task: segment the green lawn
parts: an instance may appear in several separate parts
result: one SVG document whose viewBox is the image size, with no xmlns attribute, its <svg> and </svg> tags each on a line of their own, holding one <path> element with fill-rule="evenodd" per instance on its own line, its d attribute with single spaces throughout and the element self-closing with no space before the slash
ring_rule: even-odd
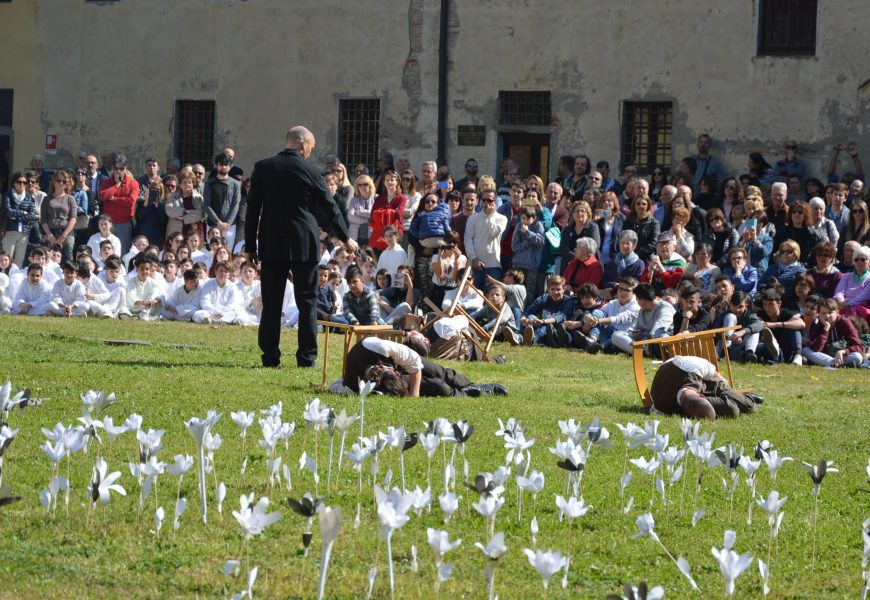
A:
<svg viewBox="0 0 870 600">
<path fill-rule="evenodd" d="M 306 435 L 302 415 L 306 400 L 316 395 L 334 408 L 358 412 L 359 400 L 319 392 L 320 370 L 260 370 L 254 329 L 157 323 L 0 317 L 4 370 L 0 380 L 31 389 L 45 404 L 10 417 L 10 424 L 21 429 L 6 455 L 2 478 L 23 501 L 0 508 L 0 597 L 226 597 L 243 589 L 247 568 L 259 565 L 255 596 L 315 598 L 320 544 L 317 526 L 309 557 L 302 557 L 301 538 L 305 522 L 286 507 L 286 490 L 274 490 L 273 501 L 283 518 L 251 543 L 239 580 L 222 576 L 225 560 L 245 558 L 240 529 L 232 515 L 242 492 L 269 495 L 268 478 L 257 423 L 249 429 L 246 451 L 249 458 L 243 487 L 240 483 L 241 441 L 229 412 L 258 410 L 283 401 L 285 419 L 298 423 L 288 451 L 279 446 L 281 456 L 293 466 L 294 498 L 314 488 L 310 477 L 297 471 L 301 452 L 315 453 L 314 436 Z M 476 382 L 499 381 L 511 390 L 510 398 L 416 399 L 368 398 L 365 421 L 367 434 L 404 424 L 411 431 L 437 416 L 470 421 L 477 427 L 466 450 L 472 473 L 494 470 L 505 459 L 496 418 L 517 417 L 535 442 L 531 466 L 546 473 L 546 486 L 538 498 L 539 548 L 561 550 L 572 558 L 567 590 L 561 589 L 561 574 L 551 582 L 549 598 L 603 597 L 630 581 L 663 585 L 669 598 L 691 596 L 687 582 L 651 538 L 633 539 L 636 517 L 647 510 L 654 483 L 636 470 L 627 494 L 636 497 L 630 514 L 622 514 L 617 487 L 625 465 L 625 445 L 615 423 L 644 422 L 628 358 L 503 347 L 507 365 L 454 365 Z M 868 371 L 737 366 L 734 377 L 767 398 L 758 415 L 701 426 L 716 433 L 716 446 L 731 442 L 748 449 L 763 438 L 798 462 L 782 466 L 775 488 L 789 499 L 771 570 L 772 597 L 858 597 L 861 584 L 861 522 L 870 515 L 866 467 L 869 453 Z M 138 486 L 126 465 L 135 458 L 135 439 L 129 434 L 72 456 L 72 498 L 67 516 L 61 499 L 55 518 L 47 518 L 37 498 L 51 477 L 50 461 L 42 449 L 42 427 L 74 423 L 81 411 L 80 394 L 90 388 L 116 392 L 119 401 L 105 412 L 121 423 L 132 411 L 143 415 L 145 428 L 166 429 L 161 460 L 195 450 L 183 422 L 212 408 L 225 414 L 215 429 L 225 440 L 215 456 L 217 478 L 228 486 L 223 519 L 215 511 L 214 482 L 209 475 L 209 523 L 200 523 L 195 468 L 184 479 L 182 491 L 189 505 L 176 535 L 171 528 L 177 478 L 161 475 L 156 498 L 168 513 L 159 542 L 152 533 L 155 495 L 138 515 Z M 686 556 L 704 597 L 722 596 L 722 580 L 710 546 L 721 547 L 725 528 L 737 531 L 736 551 L 767 557 L 767 516 L 756 506 L 752 526 L 745 523 L 750 488 L 740 482 L 730 519 L 721 481 L 723 469 L 707 469 L 697 506 L 706 508 L 706 517 L 691 528 L 693 458 L 681 510 L 678 483 L 669 512 L 657 497 L 653 510 L 658 534 L 671 553 Z M 366 462 L 362 527 L 353 529 L 357 479 L 346 459 L 329 492 L 326 488 L 327 438 L 321 434 L 318 450 L 322 480 L 318 488 L 330 506 L 340 505 L 346 517 L 331 558 L 327 597 L 364 598 L 371 566 L 378 568 L 374 597 L 389 597 L 385 548 L 380 538 Z M 565 477 L 549 450 L 560 436 L 557 420 L 571 418 L 587 422 L 597 416 L 611 432 L 612 449 L 594 448 L 583 479 L 584 497 L 594 508 L 571 527 L 559 521 L 554 496 L 564 492 Z M 498 564 L 495 592 L 502 598 L 540 597 L 544 590 L 522 551 L 530 545 L 531 498 L 527 498 L 522 522 L 517 522 L 516 486 L 511 482 L 495 528 L 505 532 L 508 551 Z M 443 515 L 435 498 L 431 513 L 415 516 L 392 537 L 398 598 L 433 597 L 433 554 L 426 541 L 426 527 L 443 528 Z M 463 490 L 460 509 L 446 529 L 463 543 L 445 559 L 455 564 L 453 577 L 441 587 L 442 597 L 487 597 L 483 579 L 484 558 L 473 542 L 486 541 L 486 521 L 468 506 L 469 490 Z M 94 459 L 101 453 L 129 493 L 90 513 L 84 496 Z M 798 463 L 830 459 L 840 471 L 825 478 L 820 497 L 816 566 L 811 566 L 813 505 L 810 479 Z M 426 453 L 418 446 L 404 456 L 409 486 L 426 485 Z M 755 562 L 737 582 L 737 597 L 760 597 L 762 587 Z M 399 483 L 399 456 L 393 449 L 381 455 L 381 477 L 392 468 Z M 667 418 L 659 428 L 682 446 L 678 419 Z M 436 451 L 433 469 L 433 497 L 440 493 L 441 449 Z M 765 496 L 774 487 L 763 465 L 756 490 Z M 295 332 L 284 333 L 286 363 L 293 363 Z M 411 546 L 416 545 L 420 570 L 412 573 Z M 116 345 L 108 340 L 141 340 L 148 344 Z M 631 450 L 630 457 L 651 456 L 650 450 Z M 335 360 L 330 369 L 335 377 L 341 361 Z"/>
</svg>

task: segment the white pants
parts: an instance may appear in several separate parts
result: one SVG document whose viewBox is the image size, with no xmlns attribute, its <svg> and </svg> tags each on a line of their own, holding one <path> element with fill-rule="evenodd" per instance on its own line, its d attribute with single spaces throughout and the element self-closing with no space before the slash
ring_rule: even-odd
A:
<svg viewBox="0 0 870 600">
<path fill-rule="evenodd" d="M 215 317 L 213 312 L 205 310 L 197 310 L 192 317 L 193 322 L 200 324 L 204 322 L 207 318 L 212 323 L 234 324 L 238 322 L 238 317 L 236 311 L 230 309 L 222 311 L 220 317 Z"/>
<path fill-rule="evenodd" d="M 70 316 L 75 317 L 87 317 L 88 303 L 79 301 L 73 304 Z M 48 307 L 48 314 L 59 316 L 67 316 L 65 309 L 55 302 L 49 302 Z"/>
<path fill-rule="evenodd" d="M 162 308 L 162 302 L 159 302 L 150 308 L 142 305 L 135 305 L 129 308 L 131 313 L 138 316 L 140 320 L 151 320 L 159 318 Z"/>
<path fill-rule="evenodd" d="M 282 328 L 292 328 L 296 326 L 298 322 L 299 318 L 299 309 L 295 306 L 284 308 L 282 316 Z"/>
<path fill-rule="evenodd" d="M 745 335 L 739 346 L 734 346 L 730 341 L 726 341 L 726 345 L 731 359 L 739 360 L 744 353 L 755 353 L 760 337 L 759 333 Z M 729 313 L 724 316 L 723 327 L 733 326 L 737 324 L 737 317 L 731 313 Z M 724 357 L 724 352 L 721 346 L 721 341 L 717 336 L 717 350 L 719 355 Z"/>
<path fill-rule="evenodd" d="M 190 305 L 180 305 L 175 307 L 176 312 L 169 312 L 164 308 L 161 312 L 161 316 L 165 319 L 186 322 L 191 321 L 196 311 L 199 310 L 197 306 L 192 304 Z"/>
<path fill-rule="evenodd" d="M 33 305 L 27 313 L 25 313 L 26 315 L 39 316 L 43 316 L 48 315 L 49 306 L 48 302 L 43 304 Z M 19 303 L 19 306 L 16 306 L 12 314 L 21 314 L 21 307 Z"/>
<path fill-rule="evenodd" d="M 238 312 L 238 323 L 242 325 L 248 326 L 252 326 L 259 325 L 260 319 L 260 314 L 249 309 Z"/>
<path fill-rule="evenodd" d="M 11 312 L 12 304 L 12 300 L 5 296 L 0 296 L 0 314 L 8 314 Z"/>
<path fill-rule="evenodd" d="M 611 338 L 611 344 L 627 354 L 632 355 L 633 353 L 632 343 L 636 340 L 633 339 L 628 331 L 614 331 Z"/>
</svg>

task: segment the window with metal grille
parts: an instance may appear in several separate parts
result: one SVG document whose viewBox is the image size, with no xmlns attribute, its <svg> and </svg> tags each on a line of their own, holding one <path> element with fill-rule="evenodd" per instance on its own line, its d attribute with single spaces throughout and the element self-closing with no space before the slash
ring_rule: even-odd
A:
<svg viewBox="0 0 870 600">
<path fill-rule="evenodd" d="M 758 55 L 786 56 L 815 56 L 817 12 L 817 0 L 760 0 Z"/>
<path fill-rule="evenodd" d="M 380 129 L 380 99 L 339 99 L 338 155 L 347 167 L 348 171 L 352 173 L 356 165 L 365 164 L 372 173 L 378 155 L 378 149 Z"/>
<path fill-rule="evenodd" d="M 175 154 L 183 164 L 189 163 L 193 164 L 200 163 L 206 166 L 210 166 L 214 157 L 215 115 L 216 101 L 177 100 L 175 107 L 175 135 L 174 142 Z"/>
<path fill-rule="evenodd" d="M 551 122 L 551 100 L 549 91 L 499 91 L 499 124 L 513 126 L 549 126 Z"/>
<path fill-rule="evenodd" d="M 624 102 L 623 107 L 622 140 L 622 165 L 636 165 L 640 174 L 648 174 L 657 166 L 667 167 L 671 164 L 672 144 L 672 102 Z"/>
</svg>

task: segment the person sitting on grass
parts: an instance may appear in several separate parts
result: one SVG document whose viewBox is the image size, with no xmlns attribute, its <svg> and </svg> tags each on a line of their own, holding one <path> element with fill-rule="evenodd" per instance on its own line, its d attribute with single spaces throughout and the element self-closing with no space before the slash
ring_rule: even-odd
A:
<svg viewBox="0 0 870 600">
<path fill-rule="evenodd" d="M 763 309 L 759 316 L 762 320 L 764 326 L 761 332 L 762 343 L 758 345 L 757 353 L 760 360 L 768 364 L 783 363 L 802 364 L 800 355 L 801 347 L 801 331 L 804 327 L 804 323 L 799 313 L 782 308 L 782 294 L 774 288 L 768 288 L 763 291 L 761 296 Z"/>
<path fill-rule="evenodd" d="M 525 306 L 526 300 L 526 289 L 524 285 L 524 273 L 519 269 L 507 269 L 504 274 L 501 281 L 489 276 L 486 277 L 487 286 L 496 286 L 501 287 L 504 292 L 506 302 L 513 312 L 518 328 L 520 325 L 522 312 Z M 512 338 L 504 340 L 510 342 Z"/>
<path fill-rule="evenodd" d="M 193 321 L 197 323 L 206 324 L 214 323 L 235 324 L 239 322 L 239 313 L 244 310 L 243 297 L 237 286 L 228 280 L 233 268 L 232 263 L 221 260 L 214 264 L 214 277 L 203 284 L 200 299 L 200 309 L 193 314 Z"/>
<path fill-rule="evenodd" d="M 26 278 L 19 284 L 13 301 L 12 312 L 14 314 L 41 316 L 47 315 L 51 298 L 51 287 L 42 279 L 43 267 L 35 262 L 28 265 Z"/>
<path fill-rule="evenodd" d="M 675 310 L 673 306 L 664 300 L 657 298 L 651 285 L 647 283 L 641 283 L 634 289 L 634 294 L 640 308 L 636 324 L 629 331 L 615 331 L 611 339 L 612 343 L 615 347 L 629 355 L 633 353 L 632 342 L 660 338 L 670 336 L 672 332 Z M 649 350 L 645 348 L 645 354 L 649 354 Z"/>
<path fill-rule="evenodd" d="M 705 419 L 714 420 L 718 417 L 735 418 L 741 414 L 755 412 L 764 399 L 754 394 L 744 394 L 732 389 L 726 380 L 718 373 L 717 366 L 703 358 L 694 356 L 677 356 L 668 360 L 657 370 L 650 388 L 650 393 L 653 403 L 651 411 L 669 415 L 678 414 L 694 419 Z"/>
<path fill-rule="evenodd" d="M 739 291 L 731 295 L 729 303 L 729 311 L 724 314 L 722 327 L 738 326 L 741 328 L 726 334 L 727 348 L 730 359 L 746 363 L 756 363 L 758 359 L 756 351 L 763 324 L 761 320 L 753 310 L 751 297 L 747 293 Z"/>
<path fill-rule="evenodd" d="M 130 313 L 142 320 L 151 320 L 158 317 L 162 306 L 162 287 L 151 275 L 157 261 L 153 256 L 141 255 L 135 259 L 136 276 L 127 283 L 126 296 L 127 308 Z"/>
<path fill-rule="evenodd" d="M 806 268 L 799 262 L 801 257 L 801 248 L 797 243 L 791 240 L 785 240 L 779 245 L 776 260 L 772 260 L 767 270 L 761 280 L 766 283 L 771 277 L 776 278 L 778 282 L 784 286 L 784 293 L 787 295 L 792 293 L 795 279 L 798 274 L 806 272 Z"/>
<path fill-rule="evenodd" d="M 318 270 L 318 287 L 316 304 L 317 316 L 317 320 L 330 320 L 337 310 L 337 304 L 336 295 L 334 289 L 328 285 L 329 275 L 329 271 L 326 265 L 319 265 Z"/>
<path fill-rule="evenodd" d="M 376 294 L 365 287 L 362 273 L 357 269 L 350 269 L 347 276 L 349 290 L 342 300 L 342 315 L 332 315 L 331 321 L 353 325 L 367 325 L 384 324 L 380 316 L 380 311 Z"/>
<path fill-rule="evenodd" d="M 854 270 L 852 273 L 846 273 L 839 283 L 832 298 L 838 302 L 842 316 L 859 316 L 870 323 L 870 247 L 860 246 L 853 251 L 852 258 Z"/>
<path fill-rule="evenodd" d="M 482 326 L 486 332 L 493 332 L 494 339 L 499 340 L 509 336 L 513 339 L 518 339 L 518 333 L 519 329 L 513 311 L 506 301 L 504 286 L 492 285 L 486 296 L 499 312 L 501 316 L 496 327 L 496 312 L 486 304 L 480 309 L 471 314 L 472 318 Z"/>
<path fill-rule="evenodd" d="M 236 284 L 242 296 L 242 311 L 239 312 L 239 322 L 244 325 L 258 325 L 262 314 L 262 300 L 261 283 L 257 275 L 257 269 L 254 263 L 247 261 L 243 261 L 239 267 L 240 277 Z"/>
<path fill-rule="evenodd" d="M 685 273 L 699 279 L 700 283 L 699 289 L 702 294 L 712 293 L 715 289 L 715 280 L 721 273 L 719 266 L 710 262 L 713 250 L 711 245 L 707 243 L 700 243 L 695 247 L 694 254 L 694 263 L 688 265 Z"/>
<path fill-rule="evenodd" d="M 88 304 L 85 298 L 86 290 L 84 284 L 77 280 L 78 264 L 70 261 L 63 261 L 62 266 L 62 279 L 58 280 L 53 287 L 48 309 L 48 313 L 55 316 L 68 317 L 87 317 Z"/>
<path fill-rule="evenodd" d="M 382 320 L 388 324 L 396 324 L 400 322 L 405 314 L 412 312 L 418 301 L 417 292 L 413 282 L 411 268 L 406 265 L 401 265 L 393 276 L 384 272 L 382 282 L 384 286 L 376 292 Z"/>
<path fill-rule="evenodd" d="M 642 281 L 651 283 L 657 295 L 661 295 L 665 289 L 676 288 L 685 271 L 687 264 L 683 257 L 676 253 L 674 233 L 665 230 L 658 237 L 656 248 L 656 254 L 652 255 L 643 276 Z"/>
<path fill-rule="evenodd" d="M 713 318 L 710 312 L 701 302 L 701 293 L 695 286 L 686 286 L 679 293 L 679 305 L 674 316 L 674 335 L 688 333 L 693 333 L 706 330 L 712 328 Z"/>
<path fill-rule="evenodd" d="M 384 229 L 383 235 L 387 245 L 386 249 L 381 252 L 377 262 L 377 270 L 386 269 L 388 274 L 391 276 L 397 272 L 399 267 L 408 263 L 408 257 L 406 252 L 398 243 L 400 238 L 398 228 L 394 225 L 387 225 Z"/>
<path fill-rule="evenodd" d="M 459 296 L 459 304 L 465 311 L 470 313 L 480 309 L 484 304 L 483 299 L 475 290 L 471 289 L 472 282 L 470 277 L 463 286 L 461 292 L 458 287 L 446 292 L 441 306 L 442 310 L 447 310 L 453 303 L 455 299 Z"/>
<path fill-rule="evenodd" d="M 565 295 L 565 281 L 563 277 L 554 275 L 549 278 L 547 285 L 547 293 L 534 300 L 523 313 L 520 324 L 523 328 L 523 343 L 528 346 L 535 344 L 553 347 L 567 347 L 567 338 L 563 329 L 556 327 L 566 320 L 574 312 L 575 300 Z"/>
<path fill-rule="evenodd" d="M 115 305 L 111 304 L 112 294 L 106 287 L 102 280 L 98 276 L 92 272 L 91 267 L 84 263 L 90 260 L 83 257 L 83 261 L 79 263 L 78 278 L 86 288 L 85 297 L 88 307 L 87 311 L 89 316 L 104 318 L 115 318 L 119 307 L 117 303 L 120 297 L 117 293 L 114 297 Z"/>
<path fill-rule="evenodd" d="M 434 397 L 439 396 L 458 397 L 488 395 L 507 395 L 507 389 L 497 384 L 474 384 L 465 376 L 451 369 L 440 366 L 424 356 L 428 353 L 428 341 L 418 332 L 408 332 L 405 343 L 371 337 L 366 337 L 348 352 L 344 377 L 330 385 L 329 390 L 334 393 L 350 395 L 359 394 L 359 381 L 370 381 L 375 383 L 375 391 L 385 395 L 403 397 Z"/>
<path fill-rule="evenodd" d="M 183 275 L 183 285 L 175 289 L 171 296 L 165 302 L 161 315 L 164 319 L 180 321 L 191 321 L 194 315 L 201 307 L 200 303 L 201 291 L 197 274 L 193 269 L 187 269 Z"/>
<path fill-rule="evenodd" d="M 828 368 L 835 368 L 843 366 L 859 367 L 862 363 L 864 350 L 857 332 L 851 321 L 840 314 L 837 302 L 832 299 L 826 299 L 820 304 L 818 320 L 811 329 L 810 335 L 811 343 L 802 349 L 801 353 L 810 363 Z"/>
<path fill-rule="evenodd" d="M 620 351 L 612 342 L 612 336 L 617 332 L 628 332 L 636 325 L 640 310 L 634 291 L 638 285 L 638 281 L 631 277 L 622 277 L 618 280 L 616 291 L 617 297 L 607 303 L 599 309 L 594 311 L 589 322 L 600 331 L 598 340 L 587 347 L 587 351 L 594 354 L 601 350 L 614 355 Z"/>
<path fill-rule="evenodd" d="M 592 314 L 597 311 L 601 314 L 599 310 L 602 305 L 598 288 L 592 283 L 585 283 L 578 287 L 575 296 L 577 300 L 573 313 L 559 326 L 562 330 L 556 338 L 565 338 L 567 347 L 585 350 L 593 354 L 600 351 L 602 346 L 598 343 L 600 331 Z"/>
<path fill-rule="evenodd" d="M 120 239 L 112 233 L 112 219 L 108 214 L 99 215 L 98 222 L 98 231 L 88 238 L 87 244 L 91 249 L 94 256 L 100 255 L 101 251 L 101 244 L 104 242 L 109 242 L 115 255 L 121 256 L 122 252 L 122 247 Z"/>
</svg>

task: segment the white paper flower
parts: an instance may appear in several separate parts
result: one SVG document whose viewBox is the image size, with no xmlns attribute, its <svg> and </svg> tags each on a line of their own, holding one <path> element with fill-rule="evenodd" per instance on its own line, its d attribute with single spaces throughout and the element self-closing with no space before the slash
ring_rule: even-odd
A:
<svg viewBox="0 0 870 600">
<path fill-rule="evenodd" d="M 541 550 L 533 550 L 526 548 L 524 551 L 530 563 L 537 571 L 541 577 L 545 590 L 548 586 L 549 580 L 557 573 L 565 567 L 566 563 L 566 559 L 559 550 L 542 552 Z"/>
<path fill-rule="evenodd" d="M 241 509 L 238 511 L 233 511 L 233 515 L 236 519 L 242 529 L 245 539 L 249 539 L 254 536 L 262 534 L 266 527 L 280 520 L 281 514 L 277 512 L 267 513 L 270 503 L 268 498 L 264 497 L 260 498 L 256 505 L 251 506 L 249 499 L 243 495 L 240 498 Z"/>
<path fill-rule="evenodd" d="M 724 582 L 726 595 L 731 596 L 734 594 L 736 580 L 751 564 L 753 560 L 749 552 L 739 555 L 732 550 L 735 534 L 732 530 L 726 530 L 725 535 L 725 541 L 722 550 L 712 547 L 711 552 L 717 560 Z"/>
</svg>

